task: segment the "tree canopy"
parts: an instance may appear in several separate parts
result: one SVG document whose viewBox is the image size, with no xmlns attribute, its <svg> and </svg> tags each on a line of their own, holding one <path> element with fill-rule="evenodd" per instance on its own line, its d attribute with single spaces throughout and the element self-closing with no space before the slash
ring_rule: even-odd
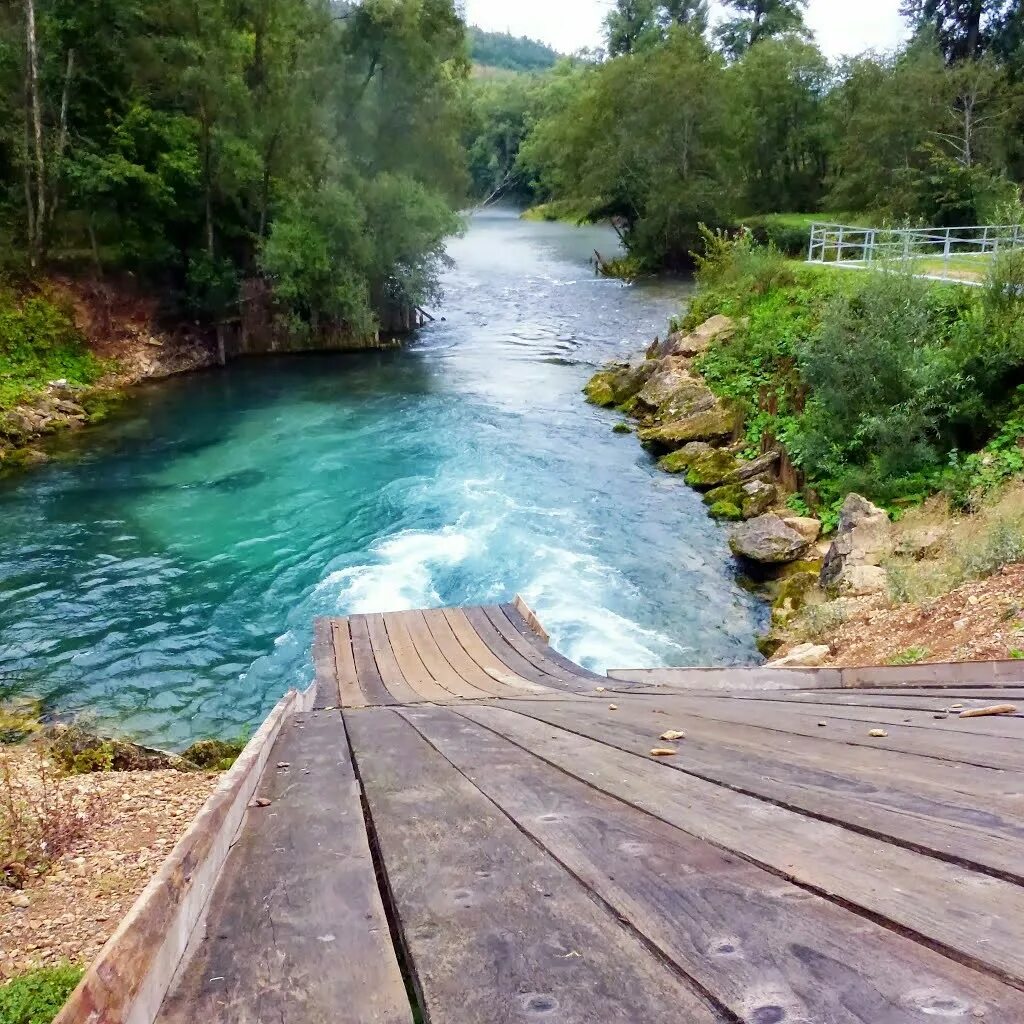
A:
<svg viewBox="0 0 1024 1024">
<path fill-rule="evenodd" d="M 241 279 L 258 273 L 268 276 L 295 322 L 331 318 L 360 331 L 370 330 L 382 295 L 417 303 L 432 289 L 440 242 L 457 225 L 450 208 L 464 195 L 466 180 L 459 131 L 461 95 L 468 68 L 464 27 L 451 0 L 364 0 L 358 5 L 306 0 L 16 0 L 0 14 L 0 98 L 5 114 L 0 142 L 0 215 L 13 246 L 27 251 L 34 265 L 83 253 L 97 271 L 125 268 L 161 284 L 187 309 L 217 321 L 237 314 Z M 385 220 L 399 233 L 381 242 L 370 228 Z"/>
</svg>

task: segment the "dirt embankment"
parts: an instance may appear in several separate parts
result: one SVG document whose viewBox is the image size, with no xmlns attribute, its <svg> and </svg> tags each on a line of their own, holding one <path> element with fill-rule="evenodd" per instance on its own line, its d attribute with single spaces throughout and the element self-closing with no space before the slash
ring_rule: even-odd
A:
<svg viewBox="0 0 1024 1024">
<path fill-rule="evenodd" d="M 50 436 L 101 419 L 126 388 L 143 381 L 158 379 L 215 365 L 217 361 L 216 345 L 208 329 L 189 322 L 170 323 L 161 315 L 157 298 L 140 290 L 130 278 L 100 282 L 55 275 L 47 283 L 48 291 L 73 310 L 73 318 L 89 350 L 110 366 L 102 378 L 89 388 L 77 388 L 60 379 L 52 381 L 45 390 L 4 413 L 0 426 L 0 468 L 46 461 L 45 440 Z"/>
</svg>

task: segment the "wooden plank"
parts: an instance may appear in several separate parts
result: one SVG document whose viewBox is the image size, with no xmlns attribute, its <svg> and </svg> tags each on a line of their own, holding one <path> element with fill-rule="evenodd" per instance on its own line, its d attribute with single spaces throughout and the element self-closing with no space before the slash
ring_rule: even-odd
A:
<svg viewBox="0 0 1024 1024">
<path fill-rule="evenodd" d="M 453 623 L 444 609 L 434 609 L 424 613 L 424 617 L 434 639 L 445 656 L 461 674 L 489 696 L 520 696 L 539 690 L 533 682 L 520 676 L 492 656 L 488 657 L 483 643 L 472 628 L 462 619 L 456 618 L 457 632 L 453 629 Z"/>
<path fill-rule="evenodd" d="M 744 701 L 744 706 L 755 710 L 762 707 L 811 718 L 817 721 L 834 720 L 863 722 L 878 726 L 903 725 L 933 732 L 948 732 L 963 736 L 994 736 L 1012 739 L 1024 739 L 1024 717 L 1012 715 L 963 719 L 958 717 L 958 709 L 954 709 L 943 717 L 935 718 L 938 712 L 931 710 L 887 709 L 874 706 L 810 705 L 800 702 L 785 702 L 780 700 L 770 702 Z M 975 702 L 979 707 L 987 706 L 987 702 Z"/>
<path fill-rule="evenodd" d="M 833 669 L 806 670 L 802 669 L 774 668 L 770 666 L 765 668 L 738 667 L 732 668 L 665 668 L 643 669 L 612 669 L 607 673 L 610 679 L 621 682 L 631 682 L 666 688 L 685 690 L 727 692 L 735 690 L 760 691 L 837 687 L 841 685 L 841 672 Z"/>
<path fill-rule="evenodd" d="M 329 618 L 317 618 L 314 622 L 313 656 L 316 691 L 314 699 L 315 707 L 339 707 L 341 700 L 335 658 L 332 623 Z"/>
<path fill-rule="evenodd" d="M 528 684 L 533 693 L 554 690 L 566 691 L 565 681 L 538 668 L 515 651 L 501 636 L 479 608 L 445 609 L 444 614 L 451 628 L 464 647 L 468 643 L 474 646 L 470 651 L 475 660 L 482 664 L 486 661 L 493 665 L 514 673 Z"/>
<path fill-rule="evenodd" d="M 545 645 L 550 644 L 550 636 L 538 617 L 522 595 L 516 594 L 512 606 L 527 624 L 531 631 L 535 633 Z"/>
<path fill-rule="evenodd" d="M 695 836 L 736 853 L 786 878 L 885 920 L 922 938 L 961 962 L 988 970 L 1019 985 L 1024 979 L 1024 888 L 948 863 L 801 814 L 672 769 L 671 763 L 636 756 L 608 741 L 576 735 L 541 720 L 551 706 L 542 702 L 521 702 L 519 714 L 508 711 L 503 702 L 498 706 L 459 707 L 459 713 L 494 730 L 564 771 Z"/>
<path fill-rule="evenodd" d="M 384 621 L 395 657 L 406 679 L 423 699 L 442 702 L 454 699 L 456 695 L 445 686 L 445 680 L 435 679 L 428 670 L 419 655 L 408 630 L 408 613 L 391 613 L 384 615 Z M 452 673 L 449 666 L 449 671 L 445 675 L 450 677 Z"/>
<path fill-rule="evenodd" d="M 286 723 L 271 755 L 260 793 L 273 802 L 267 807 L 251 809 L 213 894 L 203 936 L 158 1016 L 159 1024 L 260 1024 L 267 1021 L 313 1024 L 328 1020 L 346 1024 L 412 1024 L 413 1016 L 383 910 L 365 830 L 358 786 L 353 772 L 340 713 L 298 716 Z M 288 770 L 273 767 L 286 761 Z"/>
<path fill-rule="evenodd" d="M 367 701 L 366 697 L 359 685 L 353 654 L 351 634 L 348 619 L 333 620 L 332 628 L 335 656 L 335 663 L 341 706 L 346 708 L 366 706 Z"/>
<path fill-rule="evenodd" d="M 973 737 L 944 731 L 940 733 L 900 725 L 887 727 L 885 738 L 870 738 L 870 727 L 833 718 L 829 730 L 829 738 L 848 744 L 875 747 L 931 758 L 1011 771 L 1024 771 L 1024 746 L 1016 741 L 999 737 Z M 752 709 L 748 702 L 730 701 L 712 701 L 667 694 L 660 703 L 668 710 L 723 722 L 752 725 L 794 735 L 818 735 L 819 731 L 814 721 L 764 706 Z"/>
<path fill-rule="evenodd" d="M 564 680 L 574 690 L 584 689 L 593 690 L 595 685 L 607 687 L 607 679 L 585 669 L 559 654 L 552 648 L 542 642 L 512 605 L 484 606 L 483 611 L 499 634 L 519 653 L 537 667 Z"/>
<path fill-rule="evenodd" d="M 961 709 L 983 707 L 993 703 L 993 699 L 986 699 L 986 691 L 972 691 L 972 697 L 957 696 L 941 691 L 926 696 L 909 694 L 896 691 L 823 690 L 791 691 L 767 693 L 762 691 L 747 691 L 687 693 L 686 696 L 699 696 L 717 699 L 745 701 L 756 700 L 789 702 L 822 707 L 868 707 L 927 712 L 931 714 L 949 708 L 955 703 L 963 705 Z M 1020 695 L 1021 707 L 1015 718 L 1024 718 L 1024 691 Z"/>
<path fill-rule="evenodd" d="M 433 1024 L 493 1024 L 497 1021 L 553 1020 L 565 1024 L 680 1024 L 719 1024 L 725 1019 L 611 914 L 594 903 L 582 886 L 503 815 L 470 781 L 447 762 L 393 710 L 377 709 L 352 712 L 347 721 L 394 908 L 405 941 L 426 1018 Z"/>
<path fill-rule="evenodd" d="M 742 1021 L 761 1019 L 827 1021 L 831 1024 L 876 1024 L 880 1021 L 932 1021 L 939 1006 L 969 1008 L 977 1015 L 1024 1015 L 1024 994 L 954 962 L 906 938 L 690 836 L 551 767 L 483 727 L 468 728 L 456 709 L 403 709 L 400 714 L 527 833 L 716 1000 Z"/>
<path fill-rule="evenodd" d="M 352 644 L 352 650 L 358 683 L 364 695 L 365 703 L 370 706 L 389 705 L 398 703 L 385 686 L 378 670 L 370 637 L 366 616 L 355 615 L 348 618 Z"/>
<path fill-rule="evenodd" d="M 731 737 L 732 727 L 706 727 L 691 720 L 686 723 L 686 740 L 672 745 L 679 750 L 671 766 L 695 776 L 818 818 L 957 863 L 968 864 L 1013 880 L 1024 881 L 1024 822 L 1022 801 L 1003 800 L 994 785 L 983 800 L 940 788 L 916 789 L 909 784 L 901 786 L 899 772 L 856 771 L 844 750 L 825 743 L 826 752 L 812 752 L 809 739 L 753 747 Z M 683 723 L 664 718 L 655 720 L 622 704 L 616 713 L 553 702 L 546 710 L 527 713 L 558 726 L 616 744 L 620 748 L 643 755 L 659 743 L 660 732 Z"/>
<path fill-rule="evenodd" d="M 908 688 L 899 692 L 904 696 L 930 697 L 940 702 L 975 699 L 982 700 L 987 703 L 1007 701 L 1024 703 L 1024 687 L 976 686 L 978 687 L 920 688 Z M 884 688 L 862 688 L 848 692 L 873 696 L 882 695 L 891 696 L 895 691 Z"/>
<path fill-rule="evenodd" d="M 422 699 L 420 695 L 406 679 L 393 651 L 390 637 L 381 614 L 366 615 L 367 632 L 373 649 L 375 663 L 384 686 L 398 703 L 415 703 Z"/>
<path fill-rule="evenodd" d="M 488 698 L 494 696 L 489 690 L 466 679 L 466 673 L 453 666 L 439 647 L 427 623 L 423 611 L 405 613 L 404 621 L 417 653 L 432 676 L 452 692 L 455 697 L 466 699 Z"/>
</svg>

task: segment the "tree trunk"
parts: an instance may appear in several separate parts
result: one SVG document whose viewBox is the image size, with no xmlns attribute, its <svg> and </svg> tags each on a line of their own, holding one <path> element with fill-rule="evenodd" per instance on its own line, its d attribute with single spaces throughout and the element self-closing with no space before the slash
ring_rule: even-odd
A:
<svg viewBox="0 0 1024 1024">
<path fill-rule="evenodd" d="M 46 221 L 46 181 L 41 102 L 39 90 L 38 57 L 35 12 L 35 0 L 25 0 L 26 14 L 26 43 L 27 57 L 26 68 L 31 109 L 35 156 L 35 200 L 34 229 L 30 244 L 30 257 L 33 268 L 37 267 L 43 252 L 43 234 Z"/>
<path fill-rule="evenodd" d="M 52 191 L 49 209 L 49 218 L 52 225 L 59 203 L 59 190 L 63 158 L 67 143 L 68 131 L 68 113 L 71 82 L 74 70 L 75 52 L 73 48 L 68 50 L 60 111 L 58 135 L 51 172 L 52 178 Z"/>
</svg>

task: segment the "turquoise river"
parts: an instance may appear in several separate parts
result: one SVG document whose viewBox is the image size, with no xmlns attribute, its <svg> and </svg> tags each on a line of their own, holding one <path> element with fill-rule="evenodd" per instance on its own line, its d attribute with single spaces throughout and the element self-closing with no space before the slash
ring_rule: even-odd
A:
<svg viewBox="0 0 1024 1024">
<path fill-rule="evenodd" d="M 311 620 L 319 615 L 505 600 L 519 591 L 531 602 L 562 653 L 591 668 L 752 663 L 764 608 L 738 586 L 722 528 L 707 518 L 700 497 L 655 467 L 633 437 L 611 432 L 618 416 L 586 405 L 579 391 L 597 364 L 641 350 L 686 300 L 684 282 L 629 287 L 595 277 L 588 262 L 595 248 L 611 253 L 615 238 L 605 229 L 524 222 L 498 210 L 474 217 L 465 235 L 453 241 L 439 318 L 402 351 L 249 361 L 139 389 L 118 418 L 80 433 L 68 458 L 0 482 L 0 686 L 41 696 L 57 712 L 87 711 L 103 727 L 172 747 L 200 735 L 235 735 L 256 724 L 285 690 L 311 679 Z"/>
</svg>

